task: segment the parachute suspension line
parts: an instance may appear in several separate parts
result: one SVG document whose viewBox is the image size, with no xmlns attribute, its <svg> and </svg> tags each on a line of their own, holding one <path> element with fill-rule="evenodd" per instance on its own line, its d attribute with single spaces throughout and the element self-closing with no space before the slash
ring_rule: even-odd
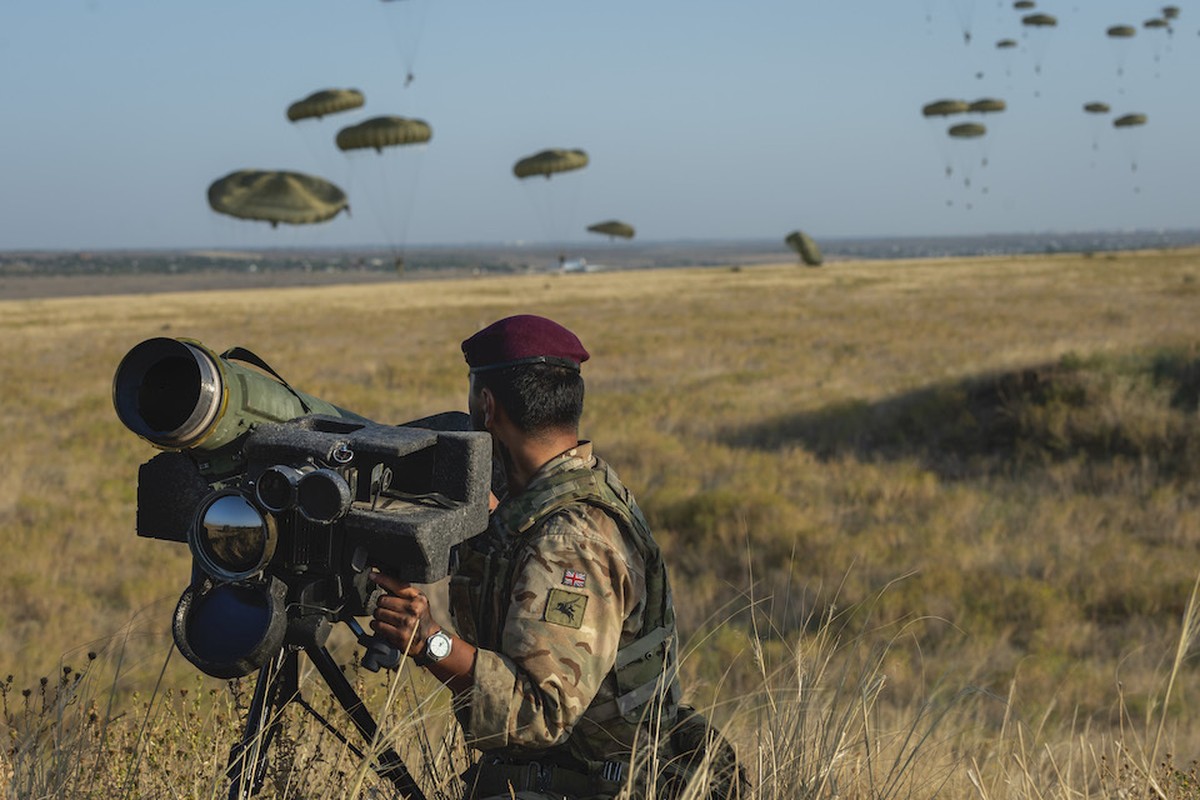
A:
<svg viewBox="0 0 1200 800">
<path fill-rule="evenodd" d="M 404 88 L 410 87 L 416 79 L 416 64 L 429 10 L 432 0 L 384 0 L 385 10 L 391 30 L 392 38 L 399 53 L 403 71 L 402 84 Z"/>
</svg>

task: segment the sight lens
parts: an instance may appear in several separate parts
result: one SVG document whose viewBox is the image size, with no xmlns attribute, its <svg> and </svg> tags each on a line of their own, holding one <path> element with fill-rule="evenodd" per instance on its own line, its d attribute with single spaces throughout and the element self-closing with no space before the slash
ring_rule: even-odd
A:
<svg viewBox="0 0 1200 800">
<path fill-rule="evenodd" d="M 299 471 L 291 467 L 283 465 L 278 465 L 264 470 L 257 480 L 255 491 L 258 501 L 264 508 L 273 513 L 281 513 L 295 505 L 296 485 L 301 475 Z"/>
<path fill-rule="evenodd" d="M 324 469 L 319 469 L 302 477 L 298 484 L 296 504 L 304 517 L 313 522 L 324 524 L 330 524 L 341 518 L 349 509 L 352 500 L 350 488 L 345 479 L 335 471 Z"/>
<path fill-rule="evenodd" d="M 189 540 L 194 554 L 205 570 L 218 579 L 239 580 L 259 572 L 269 561 L 274 552 L 276 538 L 273 523 L 255 508 L 244 495 L 236 492 L 227 492 L 214 495 L 202 505 Z"/>
</svg>

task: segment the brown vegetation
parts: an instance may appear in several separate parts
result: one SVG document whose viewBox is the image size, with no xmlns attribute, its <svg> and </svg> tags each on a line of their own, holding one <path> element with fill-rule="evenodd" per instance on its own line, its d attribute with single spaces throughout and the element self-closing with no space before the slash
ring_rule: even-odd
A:
<svg viewBox="0 0 1200 800">
<path fill-rule="evenodd" d="M 0 535 L 7 555 L 0 576 L 0 673 L 18 675 L 5 692 L 20 796 L 77 796 L 34 781 L 27 742 L 52 755 L 67 729 L 82 737 L 87 717 L 65 726 L 54 689 L 62 668 L 95 650 L 109 670 L 95 725 L 138 719 L 110 760 L 141 794 L 158 794 L 146 742 L 178 749 L 197 764 L 188 796 L 209 796 L 215 755 L 237 724 L 236 703 L 219 682 L 198 679 L 170 650 L 168 616 L 189 572 L 187 548 L 133 536 L 135 468 L 153 453 L 117 422 L 109 398 L 111 373 L 126 350 L 148 336 L 187 336 L 219 349 L 241 344 L 263 356 L 296 387 L 380 421 L 397 422 L 465 404 L 460 339 L 508 312 L 546 313 L 574 328 L 591 350 L 585 432 L 635 491 L 669 554 L 687 649 L 685 685 L 690 696 L 724 722 L 758 777 L 760 797 L 978 796 L 982 798 L 1156 793 L 1160 797 L 1193 797 L 1195 778 L 1187 764 L 1200 740 L 1193 699 L 1192 626 L 1184 623 L 1197 573 L 1200 337 L 1195 320 L 1200 252 L 1181 250 L 1091 258 L 1068 256 L 841 264 L 819 270 L 782 266 L 514 277 L 377 285 L 0 302 L 0 420 L 9 446 L 0 473 Z M 207 761 L 185 748 L 186 714 L 202 715 Z M 185 688 L 207 699 L 200 710 L 179 706 Z"/>
</svg>

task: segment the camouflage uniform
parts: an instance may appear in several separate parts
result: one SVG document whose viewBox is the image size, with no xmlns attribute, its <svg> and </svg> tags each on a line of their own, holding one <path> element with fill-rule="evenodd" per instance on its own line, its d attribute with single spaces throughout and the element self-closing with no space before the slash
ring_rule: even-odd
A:
<svg viewBox="0 0 1200 800">
<path fill-rule="evenodd" d="M 479 767 L 468 776 L 468 797 L 509 796 L 509 786 L 520 798 L 612 796 L 623 782 L 637 735 L 642 742 L 650 725 L 673 720 L 680 693 L 675 677 L 676 651 L 674 616 L 661 555 L 634 500 L 609 467 L 592 455 L 590 443 L 584 442 L 544 464 L 520 496 L 504 500 L 493 514 L 488 532 L 470 543 L 450 584 L 450 600 L 458 634 L 478 647 L 474 683 L 457 712 L 469 744 L 483 751 Z"/>
</svg>

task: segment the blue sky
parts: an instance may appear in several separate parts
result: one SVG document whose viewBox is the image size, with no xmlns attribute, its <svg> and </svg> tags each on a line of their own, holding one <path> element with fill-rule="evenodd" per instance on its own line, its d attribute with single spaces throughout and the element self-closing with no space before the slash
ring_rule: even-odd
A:
<svg viewBox="0 0 1200 800">
<path fill-rule="evenodd" d="M 585 239 L 585 225 L 615 216 L 636 225 L 641 239 L 776 238 L 799 226 L 817 238 L 1200 226 L 1200 105 L 1194 101 L 1200 72 L 1200 4 L 1182 2 L 1172 35 L 1140 28 L 1162 5 L 1140 0 L 1039 0 L 1038 9 L 1058 17 L 1056 29 L 1026 29 L 1009 0 L 607 0 L 111 0 L 3 0 L 0 20 L 0 249 L 405 245 Z M 214 214 L 205 199 L 211 181 L 241 168 L 286 169 L 322 175 L 348 190 L 353 215 L 313 226 L 269 226 Z M 348 159 L 332 145 L 338 128 L 383 113 L 427 119 L 434 131 L 430 145 L 374 160 Z M 934 99 L 1005 98 L 1009 110 L 983 120 L 990 132 L 979 142 L 952 142 L 919 108 Z M 362 89 L 366 106 L 302 128 L 285 118 L 287 104 L 327 86 Z M 584 148 L 592 159 L 586 170 L 547 180 L 519 181 L 510 173 L 514 160 L 547 147 Z M 1145 127 L 1120 131 L 1080 110 L 1092 99 L 1150 116 Z M 1104 31 L 1117 22 L 1139 26 L 1135 39 L 1116 47 Z M 993 47 L 1006 36 L 1021 43 L 1013 52 Z M 410 62 L 416 81 L 403 86 Z"/>
</svg>

